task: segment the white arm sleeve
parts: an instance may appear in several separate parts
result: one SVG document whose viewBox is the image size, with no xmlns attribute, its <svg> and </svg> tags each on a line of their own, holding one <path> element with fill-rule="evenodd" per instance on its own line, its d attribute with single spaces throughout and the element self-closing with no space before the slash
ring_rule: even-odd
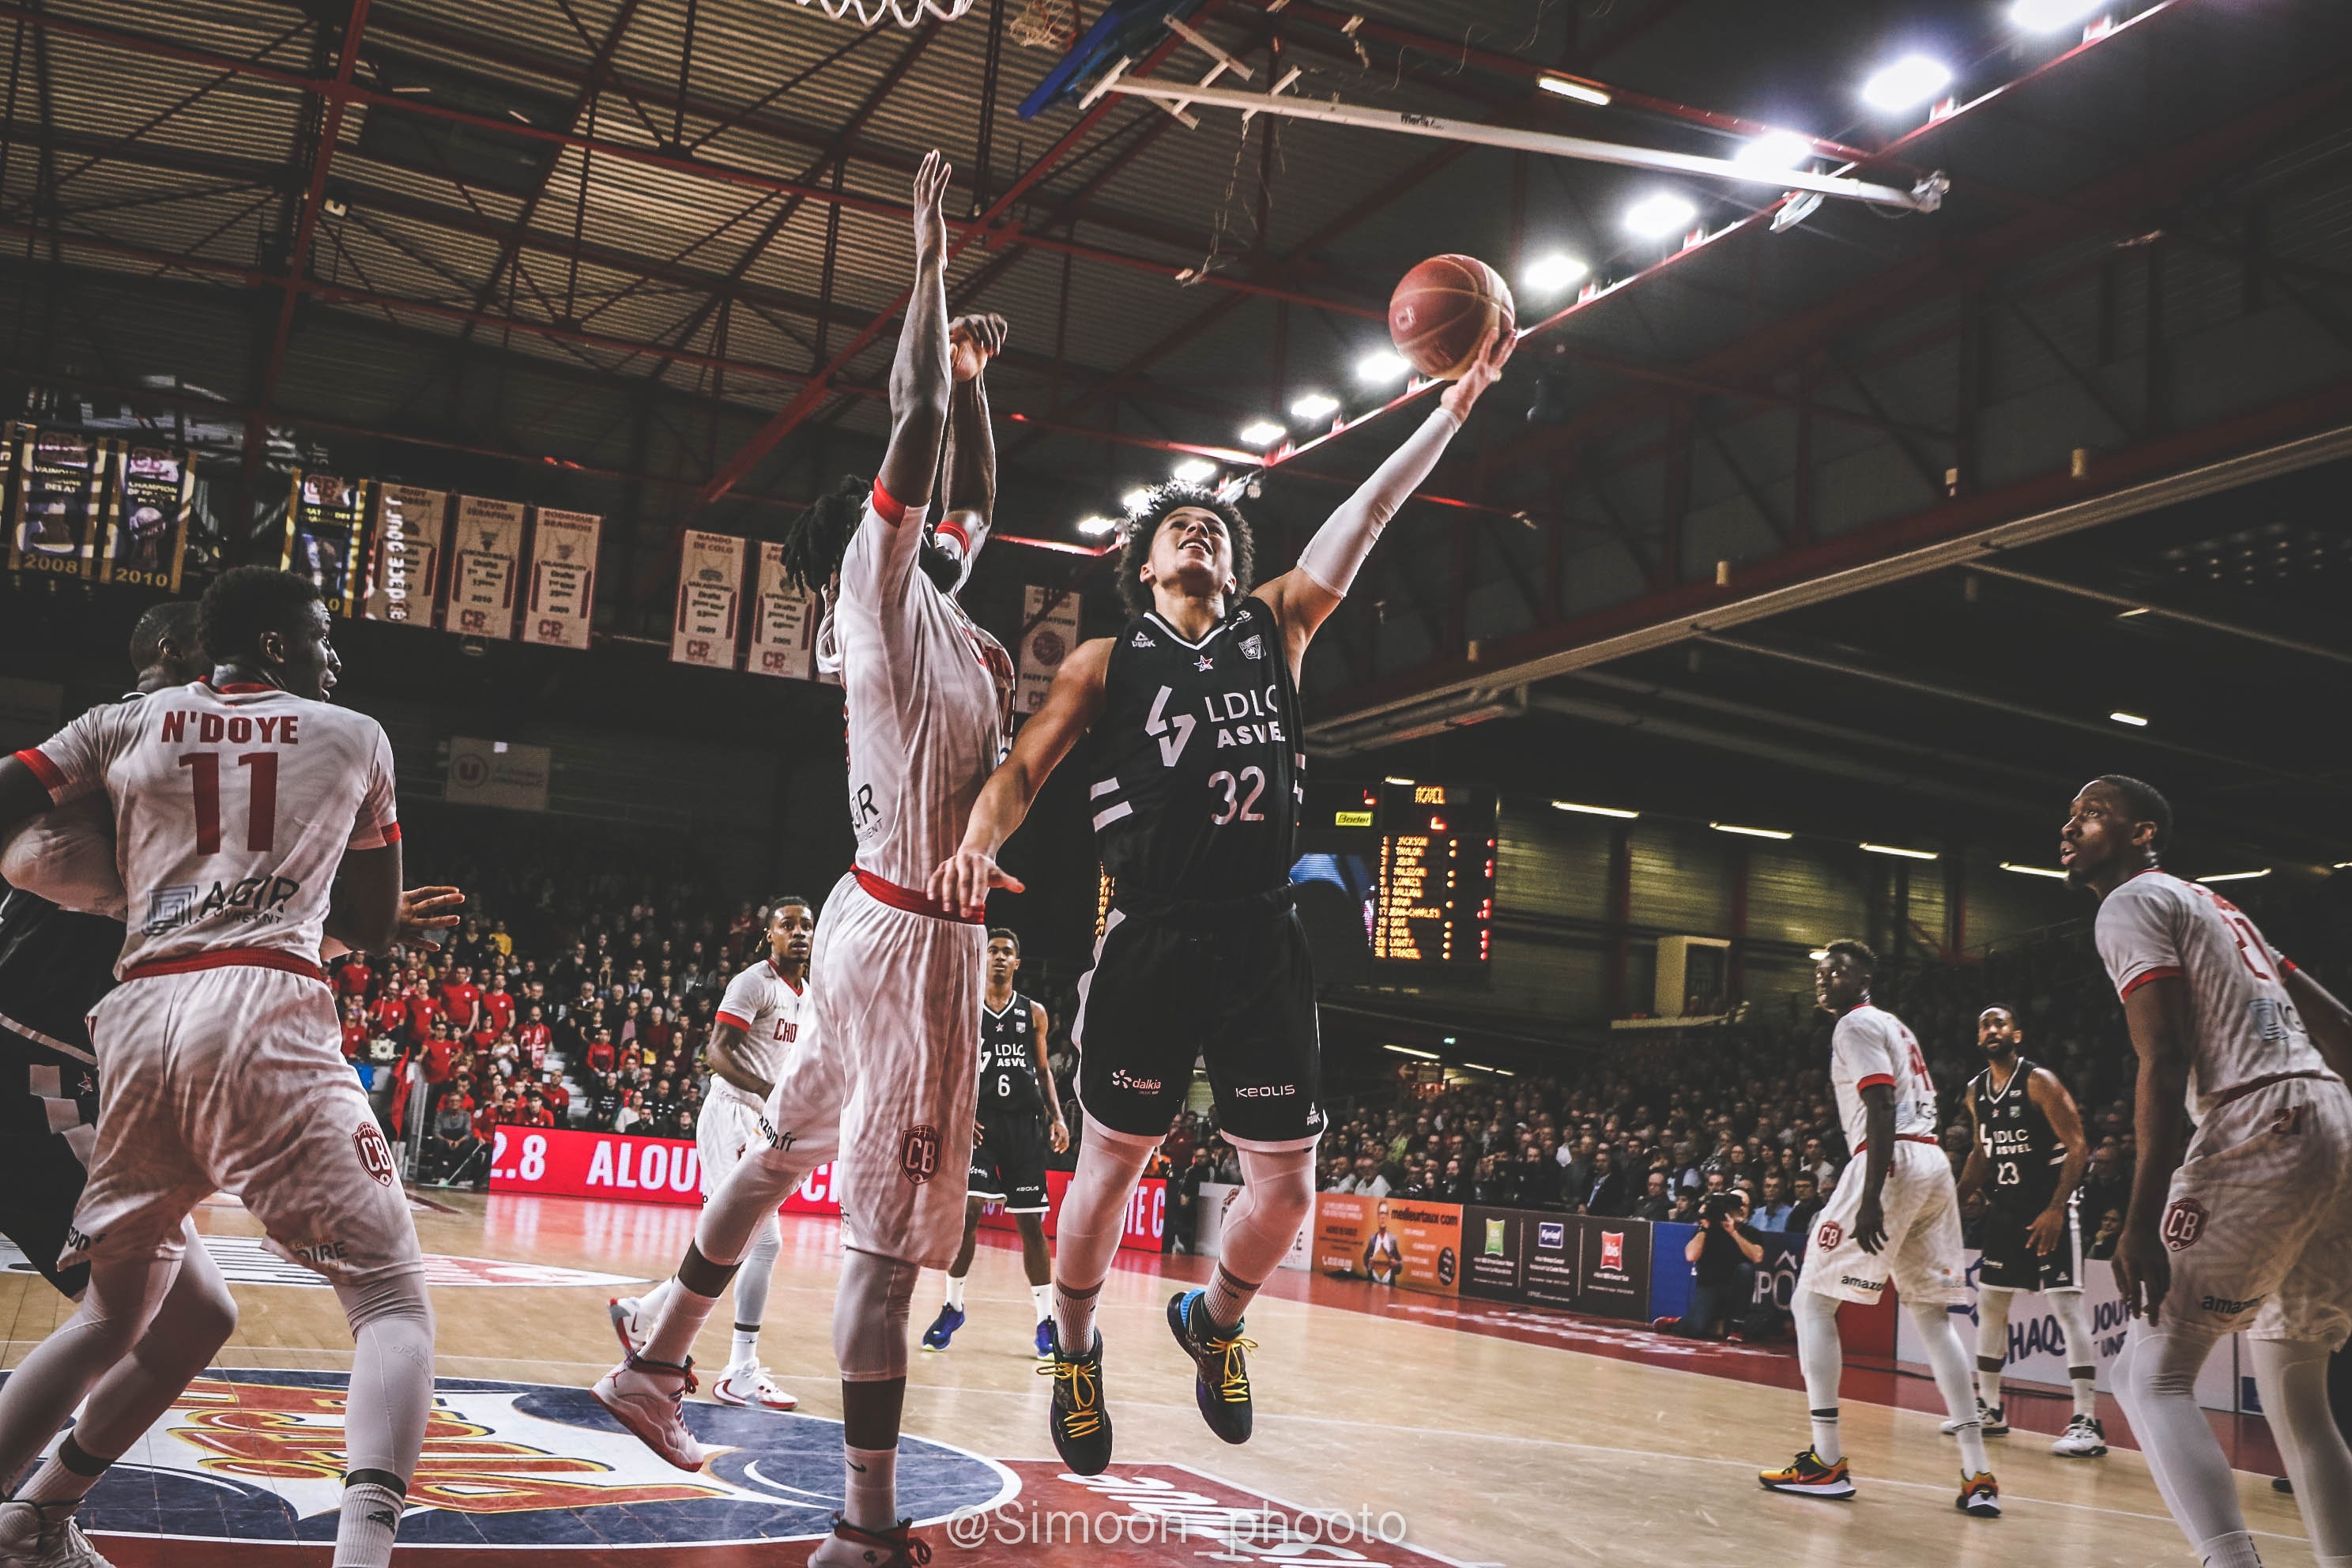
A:
<svg viewBox="0 0 2352 1568">
<path fill-rule="evenodd" d="M 1441 406 L 1433 413 L 1315 533 L 1299 558 L 1298 568 L 1322 588 L 1344 597 L 1388 521 L 1427 478 L 1462 422 Z"/>
</svg>

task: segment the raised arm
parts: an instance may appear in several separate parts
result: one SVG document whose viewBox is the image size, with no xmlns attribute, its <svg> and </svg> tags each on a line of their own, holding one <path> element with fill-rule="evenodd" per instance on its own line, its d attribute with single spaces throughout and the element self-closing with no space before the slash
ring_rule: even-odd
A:
<svg viewBox="0 0 2352 1568">
<path fill-rule="evenodd" d="M 939 459 L 949 400 L 948 332 L 944 285 L 946 234 L 941 205 L 952 168 L 936 149 L 925 155 L 914 181 L 913 198 L 916 273 L 889 380 L 891 434 L 878 475 L 878 485 L 898 506 L 911 510 L 926 506 Z"/>
<path fill-rule="evenodd" d="M 1043 706 L 1024 723 L 1005 761 L 991 774 L 975 802 L 962 843 L 953 857 L 932 872 L 927 884 L 932 898 L 975 919 L 984 910 L 988 892 L 995 888 L 1022 891 L 1022 884 L 997 867 L 994 856 L 1024 818 L 1043 784 L 1100 713 L 1111 639 L 1099 637 L 1081 644 L 1058 670 Z"/>
<path fill-rule="evenodd" d="M 987 363 L 1001 352 L 1009 331 L 1003 318 L 993 314 L 960 317 L 949 326 L 952 384 L 948 424 L 946 491 L 937 531 L 943 544 L 959 556 L 962 580 L 967 580 L 992 528 L 996 486 L 996 462 L 984 373 Z"/>
<path fill-rule="evenodd" d="M 1387 522 L 1427 478 L 1481 395 L 1498 377 L 1517 342 L 1511 331 L 1492 329 L 1472 367 L 1447 388 L 1424 423 L 1317 530 L 1294 568 L 1254 591 L 1270 605 L 1281 628 L 1294 678 L 1314 633 L 1342 601 Z"/>
</svg>

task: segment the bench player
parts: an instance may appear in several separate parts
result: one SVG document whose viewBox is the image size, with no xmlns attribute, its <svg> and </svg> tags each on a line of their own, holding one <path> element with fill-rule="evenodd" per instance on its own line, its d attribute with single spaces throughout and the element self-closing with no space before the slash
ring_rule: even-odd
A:
<svg viewBox="0 0 2352 1568">
<path fill-rule="evenodd" d="M 993 468 L 977 371 L 1004 341 L 1001 321 L 979 318 L 970 380 L 954 383 L 943 281 L 947 163 L 936 150 L 923 159 L 913 190 L 917 270 L 890 382 L 892 435 L 876 481 L 830 494 L 793 521 L 783 547 L 787 571 L 802 587 L 828 587 L 830 633 L 844 680 L 855 866 L 828 896 L 814 938 L 809 1009 L 822 1049 L 792 1056 L 766 1106 L 771 1156 L 745 1161 L 708 1205 L 670 1304 L 642 1350 L 596 1385 L 599 1401 L 656 1450 L 692 1468 L 702 1457 L 677 1405 L 692 1381 L 686 1351 L 741 1252 L 704 1253 L 704 1233 L 730 1242 L 751 1228 L 744 1191 L 774 1207 L 762 1187 L 784 1163 L 836 1140 L 845 1248 L 833 1323 L 844 1404 L 845 1506 L 811 1567 L 895 1568 L 930 1556 L 897 1513 L 895 1467 L 906 1381 L 908 1303 L 921 1268 L 946 1268 L 960 1244 L 973 1113 L 985 930 L 919 890 L 924 876 L 946 856 L 999 751 L 1013 679 L 1011 660 L 950 596 L 971 563 L 938 545 L 923 523 L 951 402 L 980 410 L 976 434 L 961 421 L 951 497 L 975 468 Z"/>
<path fill-rule="evenodd" d="M 337 1568 L 383 1568 L 388 1562 L 432 1399 L 433 1315 L 395 1158 L 340 1049 L 339 1020 L 319 956 L 325 935 L 360 951 L 380 950 L 398 934 L 403 900 L 390 745 L 375 721 L 326 702 L 341 668 L 316 586 L 291 574 L 242 567 L 216 578 L 203 597 L 199 637 L 215 664 L 208 680 L 89 710 L 47 742 L 0 762 L 0 831 L 32 814 L 102 792 L 110 805 L 130 921 L 114 990 L 91 1012 L 90 1031 L 106 1084 L 89 1173 L 61 1263 L 89 1262 L 89 1286 L 74 1315 L 31 1352 L 0 1389 L 0 1474 L 17 1474 L 154 1325 L 186 1266 L 191 1208 L 216 1189 L 239 1194 L 278 1253 L 319 1271 L 334 1286 L 356 1340 L 345 1422 L 348 1463 L 333 1559 Z M 70 1451 L 102 1462 L 105 1447 L 131 1440 L 122 1407 L 90 1399 L 75 1426 Z M 49 1496 L 38 1477 L 18 1505 L 0 1511 L 1 1547 L 23 1558 Z"/>
<path fill-rule="evenodd" d="M 1129 523 L 1118 571 L 1132 617 L 1117 636 L 1080 645 L 982 794 L 957 854 L 931 878 L 932 892 L 950 906 L 979 910 L 992 887 L 1018 887 L 993 861 L 1052 771 L 1085 734 L 1093 734 L 1089 809 L 1116 897 L 1074 1020 L 1085 1125 L 1078 1163 L 1058 1218 L 1051 1429 L 1059 1455 L 1078 1474 L 1099 1474 L 1112 1455 L 1094 1306 L 1120 1239 L 1125 1205 L 1182 1102 L 1195 1058 L 1206 1055 L 1221 1130 L 1239 1152 L 1245 1184 L 1225 1220 L 1221 1260 L 1207 1290 L 1177 1292 L 1167 1308 L 1171 1331 L 1196 1365 L 1196 1404 L 1221 1439 L 1245 1442 L 1253 1426 L 1243 1312 L 1269 1271 L 1286 1256 L 1313 1201 L 1314 1148 L 1323 1126 L 1313 971 L 1288 885 L 1303 787 L 1297 674 L 1314 632 L 1340 604 L 1383 526 L 1428 474 L 1512 350 L 1509 333 L 1494 334 L 1423 424 L 1316 532 L 1293 570 L 1253 589 L 1253 543 L 1247 521 L 1214 491 L 1183 483 L 1159 487 Z"/>
<path fill-rule="evenodd" d="M 2043 1292 L 2065 1338 L 2074 1402 L 2073 1416 L 2051 1450 L 2061 1457 L 2096 1457 L 2106 1453 L 2103 1425 L 2097 1415 L 2092 1331 L 2084 1296 L 2084 1257 L 2075 1194 L 2088 1160 L 2088 1145 L 2076 1104 L 2053 1071 L 2020 1055 L 2022 1036 L 2012 1008 L 1996 1005 L 1982 1011 L 1978 1021 L 1979 1042 L 1989 1065 L 1968 1085 L 1966 1101 L 1974 1131 L 1970 1155 L 1958 1183 L 1962 1203 L 1981 1193 L 1985 1205 L 1979 1223 L 1980 1260 L 1978 1285 L 1978 1412 L 1986 1437 L 2009 1433 L 2000 1389 L 2008 1354 L 2011 1298 L 2020 1292 Z"/>
<path fill-rule="evenodd" d="M 706 1055 L 714 1083 L 695 1131 L 705 1192 L 715 1194 L 750 1149 L 767 1147 L 761 1123 L 764 1107 L 786 1058 L 800 1039 L 814 912 L 806 898 L 789 894 L 773 900 L 767 931 L 768 954 L 731 980 L 717 1009 Z M 797 1398 L 776 1385 L 759 1362 L 758 1341 L 782 1236 L 773 1204 L 760 1213 L 732 1281 L 733 1317 L 730 1363 L 711 1391 L 721 1404 L 781 1411 L 796 1408 Z M 614 1299 L 608 1308 L 625 1351 L 635 1351 L 677 1289 L 675 1277 L 642 1299 Z"/>
<path fill-rule="evenodd" d="M 1791 1305 L 1814 1439 L 1788 1467 L 1759 1475 L 1768 1489 L 1832 1499 L 1851 1499 L 1856 1491 L 1840 1443 L 1838 1402 L 1843 1357 L 1836 1316 L 1840 1301 L 1875 1302 L 1892 1278 L 1920 1336 L 1959 1444 L 1964 1469 L 1956 1506 L 1973 1516 L 1998 1517 L 2001 1508 L 1976 1412 L 1966 1352 L 1948 1308 L 1967 1303 L 1961 1226 L 1953 1175 L 1937 1139 L 1936 1093 L 1923 1054 L 1908 1026 L 1870 1000 L 1876 955 L 1862 942 L 1831 942 L 1815 971 L 1817 1005 L 1837 1017 L 1831 1044 L 1831 1079 L 1852 1157 L 1828 1204 L 1815 1218 Z"/>
<path fill-rule="evenodd" d="M 986 1203 L 1002 1203 L 1015 1220 L 1035 1315 L 1034 1346 L 1039 1360 L 1051 1360 L 1051 1262 L 1043 1221 L 1048 1207 L 1046 1152 L 1062 1152 L 1069 1142 L 1051 1071 L 1042 1062 L 1050 1021 L 1045 1007 L 1012 988 L 1021 963 L 1018 934 L 1000 927 L 988 933 L 985 994 L 982 1003 L 977 1138 L 971 1158 L 962 1244 L 948 1272 L 945 1304 L 921 1339 L 925 1352 L 943 1352 L 964 1321 L 963 1286 L 975 1256 L 979 1221 Z"/>
<path fill-rule="evenodd" d="M 2166 873 L 2158 863 L 2172 832 L 2171 806 L 2153 786 L 2123 775 L 2102 775 L 2077 793 L 2062 833 L 2061 859 L 2073 881 L 2099 897 L 2095 938 L 2138 1058 L 2135 1116 L 2137 1167 L 2114 1265 L 2116 1283 L 2135 1318 L 2110 1376 L 2169 1510 L 2209 1568 L 2250 1568 L 2260 1561 L 2241 1511 L 2237 1482 L 2194 1394 L 2195 1378 L 2214 1343 L 2244 1330 L 2260 1394 L 2319 1563 L 2333 1568 L 2352 1562 L 2352 1455 L 2327 1404 L 2328 1357 L 2352 1332 L 2352 1012 L 2272 948 L 2244 913 L 2209 889 Z"/>
</svg>

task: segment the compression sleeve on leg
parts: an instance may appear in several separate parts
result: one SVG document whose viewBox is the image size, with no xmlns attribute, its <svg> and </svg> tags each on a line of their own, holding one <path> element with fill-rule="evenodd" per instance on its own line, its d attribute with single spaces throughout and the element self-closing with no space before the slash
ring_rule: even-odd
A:
<svg viewBox="0 0 2352 1568">
<path fill-rule="evenodd" d="M 177 1275 L 143 1333 L 92 1389 L 84 1415 L 74 1430 L 77 1443 L 87 1454 L 111 1461 L 129 1450 L 168 1410 L 233 1332 L 238 1319 L 237 1306 L 219 1269 L 188 1224 L 184 1223 L 184 1251 Z"/>
<path fill-rule="evenodd" d="M 1462 422 L 1441 406 L 1432 414 L 1318 530 L 1297 559 L 1299 571 L 1331 594 L 1344 597 L 1386 523 L 1427 478 Z"/>
<path fill-rule="evenodd" d="M 780 1225 L 772 1208 L 755 1232 L 733 1281 L 733 1321 L 738 1332 L 756 1331 L 763 1321 L 773 1270 L 781 1251 Z"/>
<path fill-rule="evenodd" d="M 2195 1398 L 2195 1378 L 2214 1344 L 2215 1335 L 2168 1324 L 2151 1331 L 2143 1320 L 2132 1324 L 2125 1352 L 2111 1367 L 2115 1389 L 2174 1518 L 2207 1561 L 2225 1561 L 2242 1545 L 2252 1551 L 2234 1478 L 2218 1440 Z"/>
<path fill-rule="evenodd" d="M 915 1263 L 845 1247 L 835 1310 L 832 1338 L 844 1383 L 885 1382 L 906 1377 L 908 1363 L 908 1331 L 911 1297 L 920 1270 Z"/>
<path fill-rule="evenodd" d="M 1219 1260 L 1204 1297 L 1209 1321 L 1223 1329 L 1237 1324 L 1262 1283 L 1287 1255 L 1314 1203 L 1315 1148 L 1265 1152 L 1238 1149 L 1244 1184 L 1225 1217 Z"/>
<path fill-rule="evenodd" d="M 2329 1347 L 2323 1343 L 2248 1338 L 2258 1389 L 2310 1535 L 2314 1553 L 2323 1564 L 2352 1557 L 2352 1453 L 2332 1414 L 2327 1390 Z"/>
<path fill-rule="evenodd" d="M 1981 1423 L 1977 1411 L 1968 1354 L 1948 1309 L 1937 1301 L 1907 1303 L 1907 1307 L 1950 1418 L 1957 1424 L 1956 1433 L 1965 1474 L 1973 1475 L 1990 1469 L 1984 1447 Z"/>
<path fill-rule="evenodd" d="M 84 1398 L 128 1352 L 151 1324 L 175 1281 L 182 1261 L 176 1243 L 167 1255 L 92 1259 L 89 1282 L 74 1313 L 25 1356 L 0 1391 L 0 1479 L 15 1479 L 55 1436 Z M 102 1424 L 119 1430 L 108 1411 L 90 1411 Z"/>
<path fill-rule="evenodd" d="M 1095 1302 L 1123 1235 L 1126 1205 L 1160 1138 L 1112 1131 L 1087 1115 L 1076 1170 L 1065 1195 L 1057 1227 L 1055 1268 L 1056 1337 L 1066 1351 L 1081 1353 L 1092 1343 Z"/>
</svg>

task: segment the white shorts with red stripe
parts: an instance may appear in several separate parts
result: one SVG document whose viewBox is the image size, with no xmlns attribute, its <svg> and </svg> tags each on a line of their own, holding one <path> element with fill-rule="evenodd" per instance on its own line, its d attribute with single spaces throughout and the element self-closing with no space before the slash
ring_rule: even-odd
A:
<svg viewBox="0 0 2352 1568">
<path fill-rule="evenodd" d="M 1969 1299 L 1965 1278 L 1964 1243 L 1954 1178 L 1947 1157 L 1932 1141 L 1898 1137 L 1880 1196 L 1885 1239 L 1875 1254 L 1865 1251 L 1855 1237 L 1855 1218 L 1864 1195 L 1866 1154 L 1858 1151 L 1841 1173 L 1831 1199 L 1814 1219 L 1797 1287 L 1844 1300 L 1870 1303 L 1880 1300 L 1891 1277 L 1906 1303 L 1966 1304 Z"/>
<path fill-rule="evenodd" d="M 854 871 L 833 889 L 814 937 L 810 996 L 820 1052 L 840 1074 L 839 1152 L 836 1171 L 848 1246 L 941 1270 L 952 1262 L 961 1241 L 973 1121 L 985 945 L 984 926 L 915 909 L 920 896 L 862 881 Z M 788 1089 L 780 1079 L 772 1120 Z"/>
<path fill-rule="evenodd" d="M 422 1269 L 422 1257 L 394 1156 L 340 1046 L 340 1026 L 331 991 L 316 967 L 280 952 L 250 959 L 218 952 L 172 962 L 173 972 L 142 977 L 138 967 L 92 1011 L 89 1028 L 100 1069 L 100 1109 L 89 1172 L 62 1261 L 176 1255 L 184 1248 L 184 1217 L 215 1190 L 238 1195 L 265 1229 L 271 1250 L 341 1285 Z"/>
</svg>

